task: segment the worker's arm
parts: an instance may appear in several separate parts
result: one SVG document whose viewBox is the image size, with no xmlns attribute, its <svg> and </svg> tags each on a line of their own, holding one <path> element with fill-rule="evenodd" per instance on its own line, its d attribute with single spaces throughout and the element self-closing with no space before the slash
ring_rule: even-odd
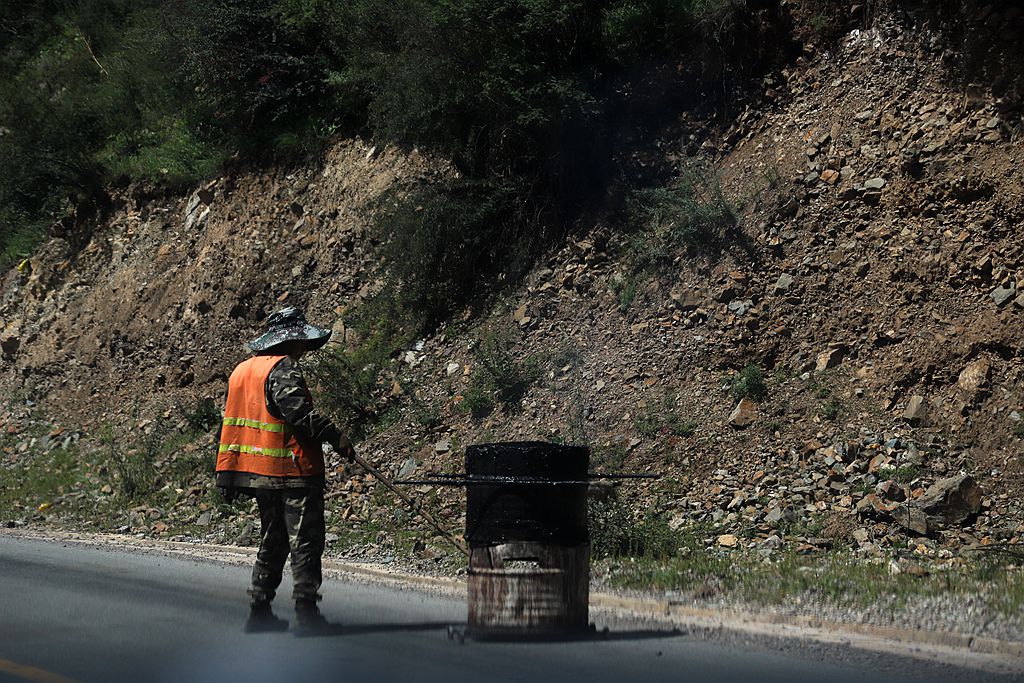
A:
<svg viewBox="0 0 1024 683">
<path fill-rule="evenodd" d="M 341 454 L 350 458 L 354 452 L 348 438 L 327 418 L 314 410 L 310 394 L 298 364 L 292 358 L 285 358 L 272 369 L 266 382 L 266 398 L 268 410 L 277 417 L 285 421 L 298 435 L 316 443 L 328 443 Z"/>
</svg>

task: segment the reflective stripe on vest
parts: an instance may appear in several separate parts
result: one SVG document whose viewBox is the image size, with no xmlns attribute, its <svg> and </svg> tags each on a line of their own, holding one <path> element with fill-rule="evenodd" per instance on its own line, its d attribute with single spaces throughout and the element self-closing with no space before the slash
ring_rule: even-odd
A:
<svg viewBox="0 0 1024 683">
<path fill-rule="evenodd" d="M 284 421 L 271 414 L 266 404 L 266 383 L 272 369 L 287 356 L 266 356 L 251 357 L 238 365 L 229 378 L 227 399 L 221 430 L 221 437 L 216 466 L 217 472 L 232 471 L 274 477 L 317 476 L 324 474 L 323 454 L 319 444 L 300 444 Z"/>
<path fill-rule="evenodd" d="M 244 426 L 271 432 L 283 432 L 286 426 L 282 423 L 277 424 L 257 421 L 244 418 L 239 418 L 225 417 L 223 420 L 223 425 L 228 426 Z"/>
<path fill-rule="evenodd" d="M 219 448 L 219 453 L 230 452 L 228 451 L 250 454 L 257 454 L 272 457 L 292 457 L 293 453 L 291 449 L 283 448 L 278 449 L 236 444 L 221 444 Z"/>
</svg>

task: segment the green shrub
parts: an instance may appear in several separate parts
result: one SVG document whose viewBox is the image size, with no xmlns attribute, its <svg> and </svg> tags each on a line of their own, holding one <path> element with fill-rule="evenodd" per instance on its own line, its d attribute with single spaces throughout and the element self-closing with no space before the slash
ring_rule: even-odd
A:
<svg viewBox="0 0 1024 683">
<path fill-rule="evenodd" d="M 437 150 L 451 157 L 463 174 L 472 178 L 499 177 L 512 173 L 525 177 L 549 197 L 586 194 L 603 181 L 607 165 L 600 125 L 601 105 L 595 94 L 601 55 L 600 4 L 581 0 L 539 0 L 496 3 L 485 0 L 454 0 L 445 3 L 405 0 L 380 7 L 381 3 L 365 0 L 353 4 L 350 17 L 355 26 L 349 47 L 353 66 L 351 73 L 362 89 L 373 94 L 368 119 L 377 135 L 396 142 Z"/>
<path fill-rule="evenodd" d="M 338 425 L 347 429 L 353 439 L 363 437 L 381 415 L 379 378 L 388 361 L 388 354 L 382 351 L 382 347 L 371 342 L 354 351 L 332 348 L 327 349 L 304 362 L 318 409 L 331 416 Z"/>
<path fill-rule="evenodd" d="M 396 313 L 415 331 L 429 330 L 464 305 L 482 297 L 488 291 L 481 284 L 500 273 L 505 280 L 512 280 L 528 266 L 529 258 L 541 236 L 530 231 L 531 221 L 520 194 L 511 185 L 463 180 L 450 180 L 415 187 L 403 194 L 400 190 L 388 196 L 381 204 L 375 219 L 376 228 L 385 241 L 382 252 L 389 267 L 389 290 L 385 295 L 393 299 Z"/>
<path fill-rule="evenodd" d="M 154 491 L 157 483 L 157 475 L 156 462 L 169 432 L 164 428 L 154 428 L 134 443 L 127 443 L 115 438 L 111 425 L 105 425 L 101 431 L 100 440 L 104 447 L 108 456 L 108 461 L 113 467 L 117 475 L 116 484 L 121 494 L 130 501 L 145 498 Z"/>
<path fill-rule="evenodd" d="M 649 437 L 672 436 L 685 438 L 693 435 L 696 431 L 698 425 L 697 421 L 680 415 L 676 406 L 674 396 L 666 395 L 658 402 L 652 404 L 636 418 L 635 426 L 639 434 Z"/>
<path fill-rule="evenodd" d="M 340 96 L 346 85 L 335 77 L 345 66 L 346 31 L 342 6 L 319 0 L 189 0 L 185 5 L 185 36 L 183 75 L 210 117 L 213 127 L 227 134 L 241 147 L 254 150 L 269 142 L 279 144 L 287 151 L 296 149 L 295 140 L 309 131 L 308 121 L 325 116 L 343 118 L 348 115 L 346 99 Z"/>
<path fill-rule="evenodd" d="M 842 413 L 844 406 L 842 401 L 836 397 L 831 397 L 826 401 L 822 407 L 822 415 L 829 420 L 834 420 Z"/>
<path fill-rule="evenodd" d="M 203 399 L 197 403 L 193 409 L 184 413 L 185 420 L 192 432 L 198 434 L 206 434 L 210 433 L 221 424 L 222 415 L 221 411 L 212 399 Z"/>
<path fill-rule="evenodd" d="M 748 364 L 731 379 L 730 392 L 736 399 L 748 398 L 756 400 L 761 400 L 767 396 L 768 390 L 762 368 L 756 364 Z"/>
<path fill-rule="evenodd" d="M 592 555 L 595 559 L 624 557 L 664 559 L 674 557 L 680 552 L 680 536 L 668 526 L 667 521 L 659 514 L 649 511 L 639 517 L 620 499 L 615 495 L 605 500 L 589 499 L 588 504 L 588 522 Z"/>
<path fill-rule="evenodd" d="M 735 226 L 736 218 L 732 208 L 723 193 L 717 176 L 713 170 L 699 163 L 691 163 L 668 186 L 640 191 L 634 201 L 634 210 L 651 252 L 638 254 L 642 260 L 646 255 L 650 265 L 657 265 L 673 255 L 674 251 L 682 247 L 698 248 L 715 244 L 723 239 L 727 230 Z"/>
<path fill-rule="evenodd" d="M 541 375 L 540 364 L 536 358 L 530 357 L 520 360 L 510 351 L 508 340 L 495 333 L 490 333 L 476 346 L 475 354 L 478 368 L 471 376 L 469 386 L 463 396 L 462 407 L 476 417 L 481 417 L 489 413 L 499 404 L 508 412 L 518 412 L 522 400 L 529 388 Z"/>
</svg>

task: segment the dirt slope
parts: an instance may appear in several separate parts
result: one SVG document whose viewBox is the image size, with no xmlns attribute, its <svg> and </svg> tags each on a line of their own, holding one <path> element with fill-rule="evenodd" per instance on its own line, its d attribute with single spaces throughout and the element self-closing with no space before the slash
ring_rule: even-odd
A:
<svg viewBox="0 0 1024 683">
<path fill-rule="evenodd" d="M 381 380 L 382 395 L 398 405 L 397 419 L 361 445 L 372 458 L 404 473 L 458 468 L 463 445 L 483 440 L 550 439 L 593 443 L 596 467 L 663 473 L 660 483 L 623 486 L 625 494 L 669 515 L 675 524 L 707 523 L 723 543 L 820 548 L 853 534 L 864 553 L 925 532 L 928 553 L 947 545 L 1023 539 L 1022 484 L 1024 281 L 1021 112 L 1007 110 L 981 87 L 963 91 L 943 69 L 939 41 L 920 27 L 888 20 L 849 35 L 835 51 L 814 53 L 770 80 L 764 99 L 698 152 L 719 165 L 726 194 L 743 204 L 735 244 L 719 253 L 680 255 L 673 276 L 645 279 L 626 307 L 621 292 L 624 245 L 601 224 L 539 265 L 521 288 L 481 320 L 459 321 L 411 348 Z M 172 404 L 223 396 L 227 374 L 266 313 L 289 302 L 306 307 L 311 319 L 327 324 L 375 286 L 373 248 L 361 210 L 398 179 L 445 172 L 445 166 L 352 140 L 338 144 L 317 168 L 226 176 L 184 198 L 165 200 L 125 191 L 112 221 L 99 227 L 85 251 L 69 259 L 67 245 L 52 240 L 24 270 L 7 273 L 0 289 L 1 384 L 10 397 L 27 398 L 68 428 L 150 420 Z M 493 336 L 507 358 L 530 361 L 540 370 L 521 399 L 477 419 L 463 405 L 481 364 L 480 340 Z M 767 374 L 767 393 L 743 407 L 729 390 L 735 374 L 750 363 Z M 942 481 L 969 497 L 966 514 L 923 504 Z M 17 432 L 25 418 L 24 400 L 9 402 L 6 428 Z M 434 491 L 454 520 L 461 512 L 458 491 Z M 682 166 L 688 151 L 685 139 L 662 141 Z M 369 500 L 348 497 L 350 514 L 369 515 Z"/>
</svg>

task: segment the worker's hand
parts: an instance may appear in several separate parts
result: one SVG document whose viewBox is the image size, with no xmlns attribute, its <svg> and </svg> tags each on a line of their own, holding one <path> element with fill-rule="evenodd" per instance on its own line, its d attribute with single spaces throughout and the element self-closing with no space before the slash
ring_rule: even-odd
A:
<svg viewBox="0 0 1024 683">
<path fill-rule="evenodd" d="M 355 451 L 350 441 L 346 436 L 339 434 L 338 438 L 331 445 L 334 450 L 349 462 L 354 462 L 355 456 Z"/>
</svg>

